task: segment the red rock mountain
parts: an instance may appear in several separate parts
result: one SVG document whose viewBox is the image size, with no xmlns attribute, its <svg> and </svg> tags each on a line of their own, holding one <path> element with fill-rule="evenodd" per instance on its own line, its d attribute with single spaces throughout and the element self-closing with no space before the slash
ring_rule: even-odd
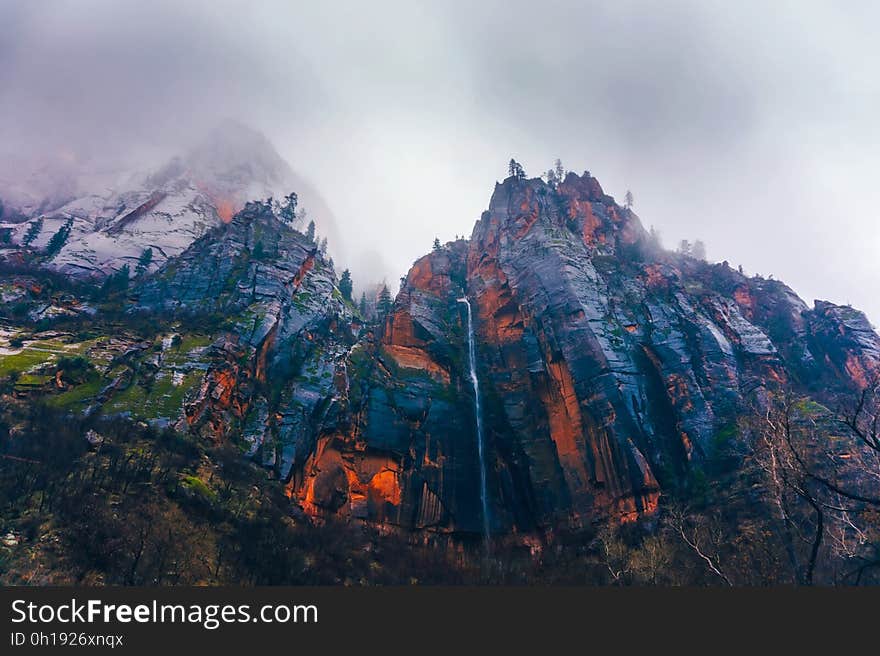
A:
<svg viewBox="0 0 880 656">
<path fill-rule="evenodd" d="M 880 366 L 880 340 L 860 311 L 819 301 L 812 310 L 783 282 L 744 276 L 732 268 L 662 251 L 632 211 L 617 205 L 592 176 L 570 174 L 555 188 L 540 180 L 508 179 L 497 187 L 470 240 L 451 242 L 415 262 L 380 335 L 359 340 L 346 361 L 347 390 L 309 441 L 308 455 L 286 472 L 291 493 L 311 515 L 355 517 L 412 529 L 479 533 L 481 514 L 473 393 L 468 378 L 464 296 L 473 304 L 477 362 L 486 431 L 488 504 L 492 531 L 501 534 L 576 528 L 608 515 L 623 521 L 654 512 L 661 490 L 686 490 L 721 444 L 737 437 L 737 417 L 772 390 L 788 385 L 822 400 L 861 389 Z"/>
<path fill-rule="evenodd" d="M 558 184 L 512 177 L 499 184 L 470 238 L 441 245 L 414 263 L 385 321 L 367 324 L 340 290 L 332 262 L 309 236 L 284 223 L 268 203 L 250 202 L 227 223 L 218 223 L 153 273 L 141 271 L 122 296 L 110 287 L 83 300 L 17 269 L 4 288 L 4 302 L 24 337 L 4 346 L 22 364 L 16 391 L 52 396 L 55 405 L 93 417 L 125 417 L 190 432 L 210 442 L 231 441 L 284 486 L 292 511 L 320 520 L 336 517 L 430 538 L 435 535 L 477 538 L 487 529 L 495 536 L 547 535 L 609 518 L 621 522 L 653 514 L 664 491 L 685 497 L 697 490 L 705 469 L 725 448 L 742 440 L 739 421 L 779 390 L 790 389 L 828 405 L 865 387 L 880 371 L 880 338 L 858 310 L 821 301 L 810 308 L 783 282 L 745 276 L 730 267 L 664 251 L 643 228 L 638 217 L 605 194 L 595 177 L 570 174 Z M 23 324 L 99 316 L 104 303 L 115 302 L 118 317 L 150 313 L 137 332 L 93 338 L 88 331 L 72 331 L 64 352 L 77 352 L 95 370 L 87 385 L 70 389 L 52 378 L 57 336 Z M 479 439 L 470 352 L 471 343 L 481 410 Z"/>
</svg>

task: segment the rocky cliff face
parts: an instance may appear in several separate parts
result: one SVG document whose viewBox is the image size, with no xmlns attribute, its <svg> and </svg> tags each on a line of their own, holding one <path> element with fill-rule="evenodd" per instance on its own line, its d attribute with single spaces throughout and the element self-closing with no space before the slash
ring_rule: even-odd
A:
<svg viewBox="0 0 880 656">
<path fill-rule="evenodd" d="M 478 362 L 489 447 L 489 493 L 494 533 L 576 528 L 603 516 L 625 520 L 654 512 L 661 489 L 687 490 L 703 462 L 727 441 L 736 438 L 736 420 L 747 404 L 761 403 L 765 391 L 786 384 L 821 398 L 861 388 L 878 369 L 880 340 L 859 311 L 822 302 L 812 310 L 781 282 L 746 277 L 722 264 L 715 265 L 660 250 L 631 211 L 618 206 L 593 177 L 570 174 L 556 189 L 539 180 L 509 179 L 498 186 L 470 241 L 453 242 L 414 263 L 380 338 L 360 342 L 350 360 L 349 398 L 339 414 L 344 418 L 291 480 L 293 492 L 311 514 L 353 516 L 409 528 L 475 533 L 480 530 L 479 480 L 472 392 L 468 383 L 462 295 L 474 303 Z"/>
<path fill-rule="evenodd" d="M 470 239 L 451 242 L 414 262 L 387 318 L 379 325 L 366 325 L 339 291 L 332 264 L 306 236 L 281 222 L 266 203 L 249 203 L 227 223 L 219 223 L 130 289 L 127 311 L 160 325 L 152 340 L 140 332 L 79 340 L 76 334 L 41 333 L 13 348 L 11 334 L 2 333 L 7 369 L 19 371 L 17 390 L 50 388 L 59 407 L 171 425 L 216 442 L 232 441 L 282 483 L 293 508 L 317 520 L 339 518 L 422 535 L 447 534 L 478 539 L 483 525 L 474 396 L 469 379 L 465 297 L 471 303 L 485 433 L 490 528 L 494 535 L 531 535 L 578 528 L 605 517 L 621 522 L 654 513 L 662 491 L 689 493 L 706 462 L 738 436 L 737 419 L 774 389 L 787 385 L 824 403 L 863 388 L 880 372 L 880 339 L 860 311 L 820 301 L 811 309 L 781 282 L 747 277 L 729 267 L 662 251 L 630 210 L 618 206 L 593 177 L 570 174 L 557 185 L 512 177 L 498 185 Z M 74 386 L 51 364 L 66 354 L 85 357 L 93 369 Z M 40 292 L 36 281 L 24 278 L 0 289 L 11 304 Z M 60 298 L 51 302 L 72 314 L 96 308 Z"/>
<path fill-rule="evenodd" d="M 304 459 L 315 448 L 315 437 L 327 409 L 338 395 L 345 396 L 337 378 L 345 373 L 343 359 L 353 342 L 352 329 L 353 315 L 340 296 L 332 266 L 309 238 L 281 223 L 267 204 L 257 202 L 250 203 L 227 224 L 217 227 L 143 283 L 136 291 L 138 310 L 169 312 L 201 322 L 212 317 L 224 320 L 211 347 L 211 364 L 197 392 L 186 399 L 177 427 L 217 439 L 244 437 L 250 455 L 282 476 L 289 477 L 293 462 Z"/>
<path fill-rule="evenodd" d="M 292 480 L 292 490 L 311 514 L 349 516 L 415 529 L 430 528 L 479 532 L 481 524 L 477 451 L 472 405 L 462 386 L 464 335 L 455 294 L 464 282 L 466 243 L 461 240 L 416 262 L 379 338 L 370 334 L 360 341 L 349 357 L 348 399 L 339 409 L 335 432 L 322 436 L 319 448 Z"/>
</svg>

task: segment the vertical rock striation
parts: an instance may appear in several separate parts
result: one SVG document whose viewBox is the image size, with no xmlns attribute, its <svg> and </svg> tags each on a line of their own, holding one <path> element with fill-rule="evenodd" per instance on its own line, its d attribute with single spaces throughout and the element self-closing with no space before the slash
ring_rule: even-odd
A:
<svg viewBox="0 0 880 656">
<path fill-rule="evenodd" d="M 314 504 L 316 488 L 338 501 L 334 511 L 407 528 L 479 533 L 479 467 L 471 388 L 468 382 L 465 319 L 458 297 L 472 298 L 480 380 L 483 389 L 492 531 L 527 532 L 581 527 L 604 516 L 623 521 L 654 512 L 662 489 L 687 489 L 705 459 L 736 434 L 736 419 L 746 403 L 760 402 L 766 389 L 788 383 L 818 397 L 861 387 L 878 368 L 878 338 L 859 312 L 819 302 L 812 310 L 781 282 L 746 277 L 724 264 L 711 264 L 660 250 L 632 211 L 618 206 L 593 177 L 570 174 L 555 189 L 540 180 L 509 179 L 498 185 L 470 240 L 451 243 L 415 262 L 379 338 L 355 347 L 351 385 L 358 387 L 349 436 L 336 436 L 316 461 L 331 463 L 311 474 L 337 483 L 305 485 L 307 505 L 328 509 L 334 503 Z M 395 483 L 384 508 L 365 502 L 373 475 Z"/>
<path fill-rule="evenodd" d="M 335 286 L 335 273 L 309 240 L 278 222 L 265 204 L 252 204 L 165 265 L 138 289 L 140 306 L 172 312 L 212 314 L 224 320 L 211 366 L 197 394 L 187 401 L 181 427 L 218 439 L 243 439 L 249 454 L 283 479 L 292 502 L 313 518 L 357 519 L 395 530 L 480 537 L 486 515 L 493 535 L 541 533 L 580 528 L 603 517 L 622 522 L 655 512 L 662 490 L 688 491 L 707 458 L 736 436 L 736 420 L 748 404 L 761 403 L 768 390 L 787 384 L 822 401 L 863 388 L 880 370 L 880 339 L 859 311 L 819 301 L 811 309 L 781 282 L 745 276 L 729 267 L 662 251 L 631 210 L 619 207 L 592 176 L 570 174 L 557 185 L 511 178 L 498 185 L 470 240 L 453 241 L 414 262 L 388 316 L 374 329 L 362 329 Z M 467 317 L 463 297 L 471 303 L 485 435 L 486 513 L 481 508 L 481 472 L 468 353 Z"/>
</svg>

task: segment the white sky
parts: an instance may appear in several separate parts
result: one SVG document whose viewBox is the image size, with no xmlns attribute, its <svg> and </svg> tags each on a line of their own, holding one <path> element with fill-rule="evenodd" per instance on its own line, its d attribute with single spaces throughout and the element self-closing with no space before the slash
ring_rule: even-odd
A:
<svg viewBox="0 0 880 656">
<path fill-rule="evenodd" d="M 816 297 L 857 306 L 880 323 L 880 222 L 878 218 L 880 152 L 877 125 L 880 108 L 880 45 L 876 36 L 880 7 L 877 3 L 757 2 L 501 2 L 344 2 L 322 3 L 193 1 L 180 2 L 5 0 L 0 11 L 0 152 L 32 154 L 64 147 L 140 155 L 178 147 L 181 140 L 230 115 L 264 131 L 296 171 L 313 182 L 333 210 L 344 237 L 336 265 L 352 267 L 357 281 L 384 274 L 393 283 L 434 241 L 469 233 L 512 155 L 534 176 L 560 157 L 570 170 L 590 170 L 618 199 L 631 187 L 643 222 L 660 230 L 668 247 L 682 238 L 705 240 L 711 258 L 784 280 L 810 303 Z"/>
</svg>

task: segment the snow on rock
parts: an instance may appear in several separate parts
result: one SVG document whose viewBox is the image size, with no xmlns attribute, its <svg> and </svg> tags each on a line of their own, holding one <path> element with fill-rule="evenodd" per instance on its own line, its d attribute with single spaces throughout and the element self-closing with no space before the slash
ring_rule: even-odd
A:
<svg viewBox="0 0 880 656">
<path fill-rule="evenodd" d="M 176 157 L 157 170 L 148 173 L 118 172 L 109 183 L 104 177 L 95 187 L 78 194 L 67 184 L 65 196 L 74 196 L 62 202 L 55 193 L 54 198 L 19 206 L 28 219 L 0 222 L 0 230 L 9 229 L 11 245 L 4 253 L 18 252 L 25 236 L 33 223 L 42 219 L 42 229 L 30 247 L 38 252 L 45 249 L 50 240 L 67 221 L 72 219 L 70 236 L 60 252 L 42 266 L 75 277 L 102 277 L 120 270 L 126 264 L 133 273 L 145 249 L 153 249 L 149 270 L 158 269 L 165 261 L 182 253 L 187 247 L 213 227 L 227 221 L 250 200 L 283 196 L 292 191 L 298 192 L 301 205 L 332 240 L 335 232 L 332 216 L 316 192 L 295 174 L 263 135 L 235 122 L 227 121 L 218 126 L 199 144 L 181 157 Z M 11 183 L 3 179 L 0 183 L 0 198 L 10 187 Z"/>
</svg>

